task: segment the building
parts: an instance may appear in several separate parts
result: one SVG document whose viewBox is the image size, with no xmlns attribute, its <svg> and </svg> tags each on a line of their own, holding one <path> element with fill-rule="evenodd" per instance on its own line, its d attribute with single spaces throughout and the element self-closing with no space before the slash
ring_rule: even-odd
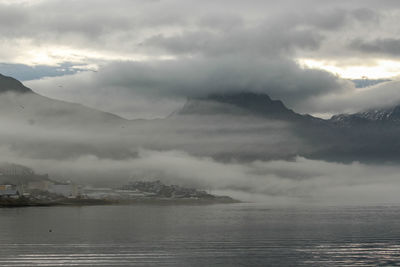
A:
<svg viewBox="0 0 400 267">
<path fill-rule="evenodd" d="M 69 198 L 75 198 L 81 195 L 81 187 L 75 184 L 71 183 L 61 183 L 59 184 L 50 184 L 47 191 L 49 191 L 49 192 Z"/>
<path fill-rule="evenodd" d="M 28 190 L 34 190 L 49 191 L 49 189 L 54 183 L 50 181 L 46 180 L 39 180 L 37 181 L 32 181 L 28 182 L 27 187 Z"/>
<path fill-rule="evenodd" d="M 5 197 L 19 197 L 20 194 L 16 186 L 12 185 L 0 185 L 0 198 Z"/>
</svg>

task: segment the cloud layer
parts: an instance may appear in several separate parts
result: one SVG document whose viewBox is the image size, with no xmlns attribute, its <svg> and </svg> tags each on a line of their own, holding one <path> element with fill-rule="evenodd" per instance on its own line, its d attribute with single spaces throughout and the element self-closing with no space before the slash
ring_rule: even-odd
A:
<svg viewBox="0 0 400 267">
<path fill-rule="evenodd" d="M 32 0 L 14 2 L 0 1 L 0 62 L 39 65 L 34 70 L 18 65 L 7 65 L 5 71 L 9 74 L 17 73 L 25 79 L 36 79 L 41 77 L 70 74 L 85 69 L 98 70 L 98 73 L 77 74 L 67 79 L 52 79 L 29 83 L 33 88 L 44 94 L 55 98 L 74 101 L 132 118 L 144 117 L 149 118 L 166 116 L 188 97 L 218 92 L 243 90 L 269 93 L 271 97 L 281 99 L 289 106 L 301 112 L 328 113 L 349 111 L 356 91 L 350 83 L 322 70 L 304 69 L 295 62 L 307 58 L 322 62 L 327 60 L 340 67 L 356 64 L 363 66 L 379 66 L 379 60 L 396 56 L 397 31 L 396 26 L 400 13 L 396 1 L 347 1 L 323 2 L 315 0 L 289 1 L 261 1 L 255 0 L 250 3 L 239 1 L 202 2 L 174 0 L 162 1 L 123 0 L 113 1 L 63 1 Z M 342 103 L 323 109 L 325 98 L 345 99 Z M 362 108 L 367 107 L 371 102 L 356 105 Z M 22 69 L 27 75 L 20 75 Z"/>
</svg>

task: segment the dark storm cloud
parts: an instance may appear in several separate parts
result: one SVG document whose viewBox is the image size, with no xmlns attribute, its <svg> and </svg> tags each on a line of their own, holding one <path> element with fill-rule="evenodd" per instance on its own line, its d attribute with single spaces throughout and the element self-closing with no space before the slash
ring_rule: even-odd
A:
<svg viewBox="0 0 400 267">
<path fill-rule="evenodd" d="M 273 97 L 282 99 L 292 103 L 311 96 L 318 95 L 340 90 L 345 82 L 326 72 L 312 69 L 302 69 L 292 61 L 272 58 L 271 59 L 249 60 L 238 58 L 231 58 L 227 59 L 189 60 L 133 63 L 135 62 L 116 63 L 107 66 L 94 75 L 94 79 L 101 84 L 118 87 L 124 87 L 145 94 L 168 95 L 184 97 L 202 96 L 214 93 L 222 93 L 238 91 L 248 91 L 263 92 L 269 94 Z"/>
</svg>

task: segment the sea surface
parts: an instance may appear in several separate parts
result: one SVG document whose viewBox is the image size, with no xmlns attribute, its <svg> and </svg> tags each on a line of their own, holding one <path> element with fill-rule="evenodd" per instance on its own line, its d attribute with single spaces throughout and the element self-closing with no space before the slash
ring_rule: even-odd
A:
<svg viewBox="0 0 400 267">
<path fill-rule="evenodd" d="M 0 266 L 400 266 L 400 206 L 328 207 L 272 207 L 261 204 L 241 204 L 171 206 L 153 205 L 62 207 L 41 207 L 0 209 Z"/>
</svg>

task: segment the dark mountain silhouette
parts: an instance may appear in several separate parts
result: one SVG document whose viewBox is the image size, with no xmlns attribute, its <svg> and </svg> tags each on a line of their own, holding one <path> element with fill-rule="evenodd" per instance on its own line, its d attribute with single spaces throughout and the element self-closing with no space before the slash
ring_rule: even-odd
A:
<svg viewBox="0 0 400 267">
<path fill-rule="evenodd" d="M 19 120 L 24 120 L 30 123 L 38 123 L 44 125 L 72 126 L 84 126 L 88 124 L 93 124 L 121 123 L 126 120 L 114 114 L 101 111 L 78 104 L 52 99 L 37 94 L 17 80 L 0 74 L 0 111 L 10 119 Z"/>
<path fill-rule="evenodd" d="M 189 115 L 199 114 L 211 116 L 217 114 L 229 114 L 233 116 L 253 116 L 286 122 L 290 127 L 291 132 L 305 144 L 295 152 L 310 158 L 349 162 L 356 160 L 363 161 L 396 161 L 400 160 L 398 153 L 400 149 L 400 106 L 351 114 L 338 114 L 327 120 L 318 118 L 305 114 L 299 114 L 288 108 L 280 100 L 272 100 L 268 95 L 259 93 L 241 92 L 242 93 L 213 95 L 195 99 L 190 99 L 178 114 Z"/>
<path fill-rule="evenodd" d="M 1 74 L 0 75 L 0 93 L 8 92 L 21 93 L 32 93 L 32 90 L 26 87 L 19 81 L 11 77 L 5 76 Z"/>
<path fill-rule="evenodd" d="M 245 113 L 279 119 L 292 119 L 299 118 L 300 115 L 289 109 L 279 100 L 273 100 L 267 95 L 248 92 L 238 92 L 240 93 L 222 94 L 214 94 L 202 98 L 190 99 L 182 109 L 179 114 L 210 114 L 224 112 L 233 112 L 245 114 Z"/>
</svg>

